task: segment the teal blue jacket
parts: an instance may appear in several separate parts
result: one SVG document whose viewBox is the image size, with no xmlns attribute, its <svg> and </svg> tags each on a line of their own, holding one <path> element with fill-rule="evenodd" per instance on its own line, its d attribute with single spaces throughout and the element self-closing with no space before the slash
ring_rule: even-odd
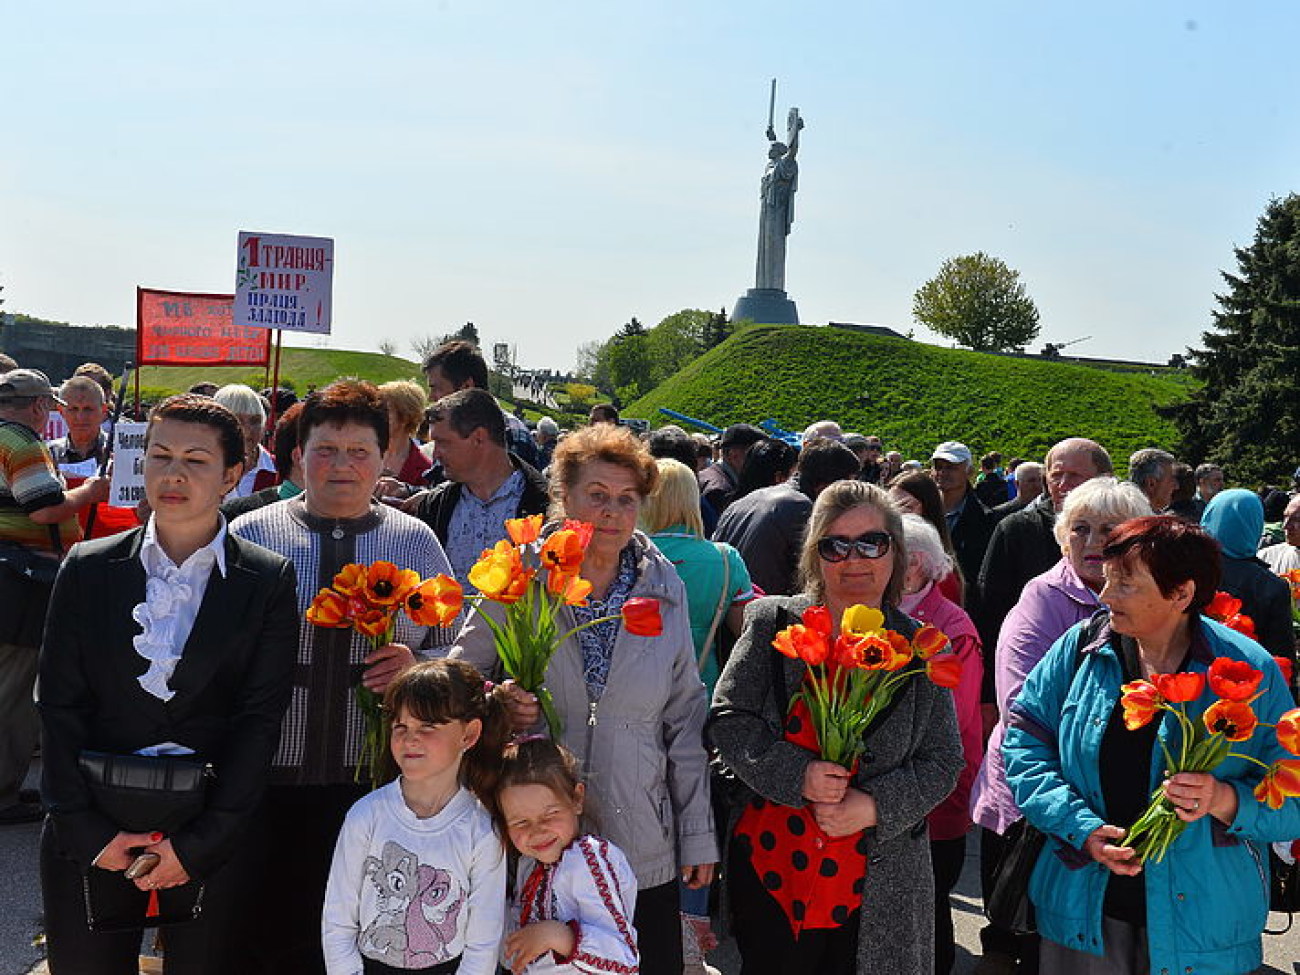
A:
<svg viewBox="0 0 1300 975">
<path fill-rule="evenodd" d="M 1076 950 L 1102 955 L 1103 899 L 1110 872 L 1082 850 L 1088 836 L 1107 821 L 1100 780 L 1099 755 L 1103 734 L 1121 693 L 1122 669 L 1107 625 L 1083 652 L 1075 675 L 1076 653 L 1084 623 L 1069 629 L 1032 671 L 1011 710 L 1003 748 L 1008 783 L 1027 820 L 1050 836 L 1031 878 L 1030 891 L 1041 936 Z M 1270 843 L 1300 837 L 1300 800 L 1288 800 L 1275 812 L 1252 796 L 1264 769 L 1246 760 L 1230 756 L 1213 773 L 1238 791 L 1239 810 L 1230 828 L 1207 815 L 1189 825 L 1162 862 L 1145 865 L 1148 947 L 1152 972 L 1239 975 L 1262 965 L 1261 935 L 1268 916 L 1267 848 Z M 1254 708 L 1261 722 L 1273 722 L 1294 705 L 1276 663 L 1258 644 L 1202 616 L 1194 623 L 1189 670 L 1205 672 L 1216 656 L 1245 660 L 1265 674 Z M 1233 745 L 1233 752 L 1250 755 L 1267 764 L 1288 756 L 1271 728 L 1259 727 L 1250 740 Z M 1175 716 L 1164 713 L 1158 738 L 1175 754 L 1181 736 Z M 1153 791 L 1164 778 L 1162 750 L 1154 747 L 1149 784 Z M 1198 701 L 1185 705 L 1194 722 L 1215 699 L 1208 686 Z"/>
</svg>

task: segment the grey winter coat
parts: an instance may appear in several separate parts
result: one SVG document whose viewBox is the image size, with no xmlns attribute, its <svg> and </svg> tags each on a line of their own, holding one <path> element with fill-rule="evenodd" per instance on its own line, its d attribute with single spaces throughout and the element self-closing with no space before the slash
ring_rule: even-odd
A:
<svg viewBox="0 0 1300 975">
<path fill-rule="evenodd" d="M 953 791 L 964 762 L 951 691 L 936 686 L 922 676 L 910 679 L 889 709 L 867 734 L 867 751 L 851 784 L 876 798 L 879 824 L 868 829 L 868 861 L 860 915 L 858 972 L 898 975 L 932 975 L 934 947 L 934 898 L 926 815 Z M 714 695 L 708 731 L 723 760 L 750 789 L 767 799 L 794 807 L 803 806 L 802 785 L 806 766 L 818 756 L 782 739 L 787 702 L 802 682 L 806 669 L 802 662 L 785 658 L 772 648 L 772 640 L 782 628 L 796 622 L 811 602 L 806 596 L 761 598 L 747 606 L 744 629 L 723 671 Z M 917 624 L 895 609 L 886 609 L 886 627 L 910 636 Z M 775 701 L 773 666 L 783 666 L 785 701 Z"/>
<path fill-rule="evenodd" d="M 664 632 L 658 637 L 637 637 L 620 628 L 614 647 L 606 688 L 593 713 L 590 707 L 578 637 L 567 639 L 552 657 L 545 681 L 564 725 L 563 742 L 578 758 L 587 790 L 586 809 L 592 830 L 617 845 L 628 858 L 642 890 L 674 881 L 681 866 L 714 863 L 719 859 L 710 803 L 703 726 L 708 704 L 695 659 L 685 590 L 674 568 L 640 531 L 631 540 L 641 558 L 632 596 L 659 599 Z M 468 661 L 494 680 L 501 677 L 491 631 L 476 611 L 470 614 L 450 654 Z M 559 614 L 560 633 L 577 624 L 567 606 Z M 501 618 L 501 605 L 485 601 L 483 607 L 497 619 Z"/>
</svg>

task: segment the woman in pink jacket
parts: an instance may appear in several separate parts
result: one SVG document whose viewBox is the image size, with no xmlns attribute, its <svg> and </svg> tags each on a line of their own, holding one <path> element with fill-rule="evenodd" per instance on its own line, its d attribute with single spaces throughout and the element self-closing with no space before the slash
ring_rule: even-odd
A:
<svg viewBox="0 0 1300 975">
<path fill-rule="evenodd" d="M 902 517 L 908 560 L 900 609 L 917 620 L 933 625 L 946 635 L 962 665 L 960 684 L 954 689 L 954 701 L 965 760 L 965 764 L 954 791 L 927 816 L 935 890 L 935 975 L 946 975 L 952 970 L 955 949 L 950 895 L 960 875 L 964 861 L 966 838 L 972 824 L 968 810 L 971 787 L 983 756 L 980 692 L 983 670 L 981 646 L 977 631 L 967 612 L 943 594 L 939 582 L 952 572 L 953 564 L 936 529 L 919 514 L 907 514 Z"/>
</svg>

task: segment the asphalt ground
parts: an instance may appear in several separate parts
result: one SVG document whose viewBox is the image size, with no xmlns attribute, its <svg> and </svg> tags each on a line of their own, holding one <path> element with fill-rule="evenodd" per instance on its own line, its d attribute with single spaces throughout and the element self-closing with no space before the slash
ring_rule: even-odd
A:
<svg viewBox="0 0 1300 975">
<path fill-rule="evenodd" d="M 40 824 L 0 827 L 0 975 L 27 975 L 43 958 L 40 894 L 37 859 Z M 978 879 L 977 845 L 973 837 L 967 848 L 966 866 L 952 899 L 958 953 L 953 975 L 970 975 L 979 959 L 978 932 L 983 922 Z M 1295 925 L 1286 935 L 1264 937 L 1265 967 L 1258 971 L 1267 975 L 1300 975 L 1300 916 Z M 725 942 L 710 957 L 710 963 L 727 975 L 738 975 L 740 967 L 733 943 Z M 1273 914 L 1270 919 L 1270 928 L 1285 927 L 1286 915 Z M 37 785 L 35 768 L 27 784 Z"/>
</svg>

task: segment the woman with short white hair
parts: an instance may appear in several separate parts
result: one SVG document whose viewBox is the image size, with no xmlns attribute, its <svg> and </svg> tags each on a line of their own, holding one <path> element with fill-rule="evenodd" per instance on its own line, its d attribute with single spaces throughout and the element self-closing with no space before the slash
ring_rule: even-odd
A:
<svg viewBox="0 0 1300 975">
<path fill-rule="evenodd" d="M 1002 625 L 994 659 L 997 701 L 1000 717 L 989 738 L 986 756 L 972 791 L 972 815 L 983 830 L 981 840 L 981 874 L 986 898 L 1002 847 L 1004 833 L 1022 816 L 1007 785 L 1001 749 L 1007 715 L 1030 671 L 1069 628 L 1093 616 L 1102 607 L 1098 597 L 1103 586 L 1102 551 L 1115 529 L 1126 520 L 1153 514 L 1147 498 L 1136 485 L 1109 477 L 1095 477 L 1069 492 L 1053 528 L 1064 557 L 1055 566 L 1027 583 L 1019 600 Z M 1017 937 L 1021 958 L 1037 958 L 1037 935 Z M 999 928 L 1001 943 L 1008 944 L 1013 936 Z"/>
<path fill-rule="evenodd" d="M 213 398 L 237 417 L 244 437 L 244 472 L 239 482 L 228 497 L 233 498 L 245 497 L 279 482 L 274 459 L 262 444 L 267 418 L 267 407 L 261 396 L 250 387 L 240 384 L 228 384 L 217 390 Z"/>
<path fill-rule="evenodd" d="M 964 865 L 966 838 L 972 824 L 969 812 L 970 790 L 984 755 L 980 701 L 983 667 L 980 638 L 974 624 L 965 610 L 945 596 L 938 583 L 952 572 L 953 563 L 935 527 L 919 514 L 903 514 L 902 521 L 907 553 L 907 567 L 899 608 L 911 617 L 939 628 L 948 638 L 962 666 L 960 681 L 953 694 L 965 762 L 954 791 L 927 816 L 935 892 L 935 974 L 944 975 L 952 970 L 955 959 L 954 935 L 950 896 Z"/>
</svg>

